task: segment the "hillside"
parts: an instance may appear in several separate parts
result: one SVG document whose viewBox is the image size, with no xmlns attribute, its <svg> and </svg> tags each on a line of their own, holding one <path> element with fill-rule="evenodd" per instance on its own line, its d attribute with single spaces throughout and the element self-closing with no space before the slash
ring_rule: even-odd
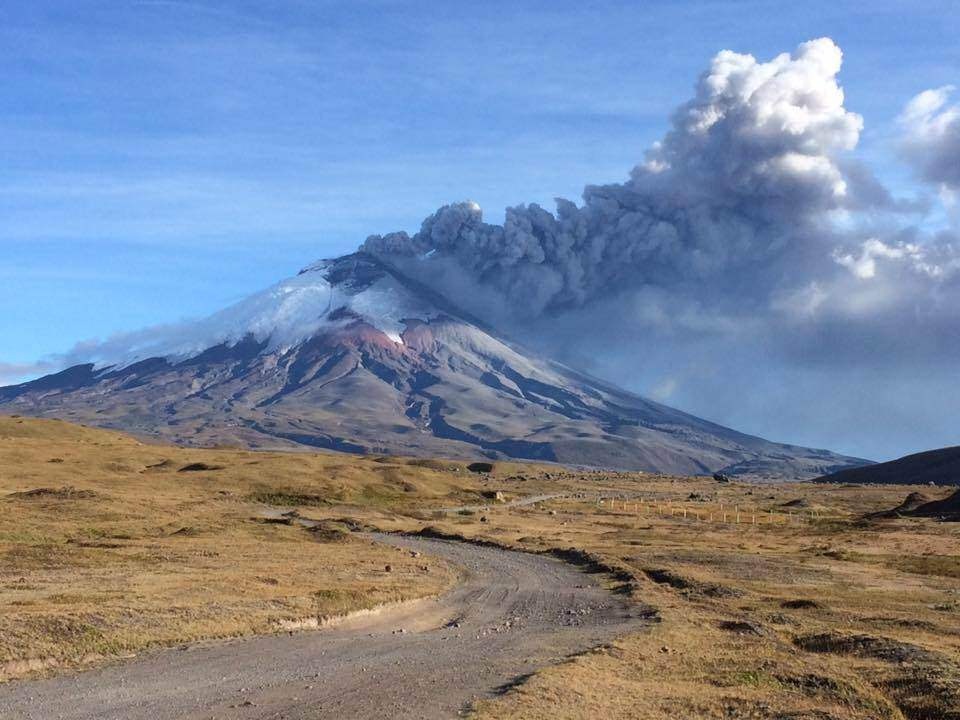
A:
<svg viewBox="0 0 960 720">
<path fill-rule="evenodd" d="M 894 460 L 862 467 L 846 469 L 817 478 L 817 482 L 870 484 L 871 483 L 887 484 L 946 485 L 960 485 L 960 446 L 956 446 L 913 454 Z"/>
</svg>

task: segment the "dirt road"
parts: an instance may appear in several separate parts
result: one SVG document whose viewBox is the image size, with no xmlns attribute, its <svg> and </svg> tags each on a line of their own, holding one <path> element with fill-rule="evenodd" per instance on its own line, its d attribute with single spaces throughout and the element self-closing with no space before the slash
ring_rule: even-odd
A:
<svg viewBox="0 0 960 720">
<path fill-rule="evenodd" d="M 540 667 L 644 625 L 640 610 L 598 586 L 597 576 L 588 575 L 573 566 L 551 558 L 443 540 L 376 535 L 376 539 L 404 549 L 439 555 L 465 568 L 465 582 L 440 599 L 423 601 L 318 631 L 216 643 L 148 654 L 127 662 L 79 674 L 40 681 L 18 682 L 0 686 L 0 717 L 9 720 L 49 720 L 278 719 L 453 718 L 477 697 L 488 697 Z"/>
<path fill-rule="evenodd" d="M 549 494 L 544 494 L 521 497 L 510 501 L 498 503 L 488 503 L 472 505 L 467 505 L 445 508 L 441 510 L 446 513 L 471 512 L 480 512 L 505 508 L 527 506 L 554 499 L 563 498 L 567 497 L 569 493 L 551 493 Z"/>
</svg>

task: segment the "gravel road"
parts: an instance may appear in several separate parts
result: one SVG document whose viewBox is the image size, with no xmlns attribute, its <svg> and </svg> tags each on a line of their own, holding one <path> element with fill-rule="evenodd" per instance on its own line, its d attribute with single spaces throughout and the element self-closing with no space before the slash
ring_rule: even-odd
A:
<svg viewBox="0 0 960 720">
<path fill-rule="evenodd" d="M 0 718 L 7 720 L 51 720 L 278 719 L 454 718 L 476 698 L 489 697 L 534 670 L 644 625 L 640 609 L 597 586 L 597 578 L 557 559 L 444 540 L 375 535 L 373 539 L 405 549 L 441 556 L 465 569 L 465 581 L 443 597 L 406 605 L 316 631 L 204 644 L 155 652 L 103 668 L 47 680 L 15 682 L 0 687 Z"/>
</svg>

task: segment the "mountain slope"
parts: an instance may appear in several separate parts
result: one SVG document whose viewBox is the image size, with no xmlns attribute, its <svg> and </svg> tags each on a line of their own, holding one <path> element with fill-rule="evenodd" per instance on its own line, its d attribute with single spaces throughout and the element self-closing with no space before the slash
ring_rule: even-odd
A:
<svg viewBox="0 0 960 720">
<path fill-rule="evenodd" d="M 855 483 L 960 485 L 960 446 L 956 446 L 917 453 L 894 460 L 865 467 L 846 469 L 818 478 L 818 482 Z"/>
<path fill-rule="evenodd" d="M 309 267 L 302 273 L 205 320 L 150 337 L 112 366 L 80 365 L 29 383 L 0 389 L 0 412 L 60 417 L 191 445 L 236 443 L 252 447 L 318 447 L 354 452 L 468 457 L 505 457 L 678 473 L 726 472 L 788 478 L 815 476 L 865 462 L 823 451 L 773 443 L 719 426 L 650 401 L 541 358 L 508 343 L 440 297 L 368 255 L 359 253 Z"/>
</svg>

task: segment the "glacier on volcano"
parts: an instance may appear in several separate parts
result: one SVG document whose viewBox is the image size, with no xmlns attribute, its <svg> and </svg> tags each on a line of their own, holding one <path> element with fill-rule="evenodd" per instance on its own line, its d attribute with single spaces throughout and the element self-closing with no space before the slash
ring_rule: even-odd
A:
<svg viewBox="0 0 960 720">
<path fill-rule="evenodd" d="M 175 361 L 188 359 L 218 345 L 232 346 L 248 338 L 265 345 L 264 352 L 287 351 L 323 331 L 344 327 L 358 317 L 396 343 L 401 343 L 406 319 L 429 320 L 438 316 L 438 309 L 418 295 L 405 291 L 394 275 L 387 273 L 343 276 L 342 260 L 320 260 L 299 273 L 207 317 L 118 335 L 105 341 L 78 346 L 71 361 L 92 362 L 99 368 L 122 368 L 148 358 L 160 357 Z"/>
</svg>

